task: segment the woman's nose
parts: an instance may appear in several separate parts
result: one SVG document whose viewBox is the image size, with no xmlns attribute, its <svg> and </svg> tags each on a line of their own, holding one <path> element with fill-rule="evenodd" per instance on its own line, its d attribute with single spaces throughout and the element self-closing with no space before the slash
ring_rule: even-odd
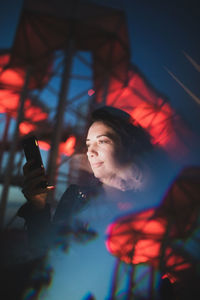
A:
<svg viewBox="0 0 200 300">
<path fill-rule="evenodd" d="M 91 145 L 88 149 L 88 154 L 90 157 L 98 155 L 98 151 L 96 146 L 95 145 Z"/>
</svg>

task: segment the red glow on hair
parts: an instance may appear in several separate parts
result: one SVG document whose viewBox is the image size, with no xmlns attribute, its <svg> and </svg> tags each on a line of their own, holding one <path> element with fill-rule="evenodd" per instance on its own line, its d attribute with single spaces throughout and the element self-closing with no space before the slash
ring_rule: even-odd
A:
<svg viewBox="0 0 200 300">
<path fill-rule="evenodd" d="M 67 156 L 71 156 L 74 153 L 75 149 L 74 149 L 76 142 L 76 137 L 74 136 L 70 136 L 65 142 L 61 143 L 60 144 L 59 151 Z"/>
<path fill-rule="evenodd" d="M 170 124 L 170 119 L 173 113 L 168 104 L 166 103 L 162 106 L 162 110 L 158 107 L 147 104 L 142 104 L 137 107 L 132 111 L 131 116 L 144 128 L 148 130 L 153 138 L 153 142 L 162 145 L 164 145 L 169 141 L 171 132 L 173 131 L 172 126 L 171 122 Z"/>
<path fill-rule="evenodd" d="M 169 103 L 167 103 L 161 95 L 153 89 L 141 74 L 134 67 L 129 72 L 127 86 L 122 85 L 113 75 L 109 79 L 109 85 L 107 90 L 106 105 L 112 106 L 123 110 L 130 114 L 135 121 L 136 124 L 139 124 L 149 132 L 152 138 L 152 142 L 163 147 L 172 155 L 180 158 L 180 151 L 184 157 L 187 153 L 187 149 L 183 142 L 179 136 L 187 135 L 191 137 L 191 131 L 188 131 L 186 127 L 172 108 Z M 96 90 L 96 101 L 100 104 L 104 98 L 104 90 L 102 86 Z"/>
</svg>

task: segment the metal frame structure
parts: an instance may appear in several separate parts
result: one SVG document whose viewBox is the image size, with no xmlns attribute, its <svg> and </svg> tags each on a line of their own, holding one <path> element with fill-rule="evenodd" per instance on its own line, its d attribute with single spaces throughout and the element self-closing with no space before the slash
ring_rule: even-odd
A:
<svg viewBox="0 0 200 300">
<path fill-rule="evenodd" d="M 1 226 L 3 226 L 9 187 L 12 181 L 12 174 L 16 149 L 18 142 L 19 128 L 20 122 L 24 121 L 23 112 L 24 103 L 27 96 L 32 94 L 42 101 L 41 93 L 46 89 L 51 90 L 56 99 L 55 106 L 55 114 L 51 120 L 45 124 L 38 127 L 35 132 L 40 137 L 45 135 L 45 129 L 50 137 L 51 150 L 49 151 L 48 166 L 49 184 L 55 184 L 56 182 L 58 165 L 63 163 L 58 161 L 58 149 L 63 135 L 67 127 L 68 133 L 73 134 L 73 129 L 64 124 L 64 118 L 66 121 L 72 110 L 73 111 L 75 122 L 77 126 L 81 115 L 83 128 L 86 125 L 89 111 L 100 104 L 97 103 L 97 95 L 103 89 L 103 100 L 101 104 L 106 103 L 106 96 L 108 91 L 109 83 L 108 77 L 110 73 L 118 78 L 122 85 L 127 78 L 127 72 L 129 61 L 129 54 L 128 43 L 125 36 L 126 31 L 125 18 L 123 12 L 113 9 L 96 5 L 86 1 L 80 1 L 69 3 L 69 9 L 64 17 L 62 14 L 62 7 L 59 12 L 55 12 L 56 17 L 53 16 L 53 7 L 49 9 L 44 4 L 39 5 L 34 1 L 25 1 L 24 7 L 18 27 L 14 44 L 12 48 L 11 57 L 10 61 L 7 67 L 23 70 L 27 75 L 25 80 L 19 108 L 18 116 L 15 127 L 15 131 L 12 141 L 12 150 L 9 156 L 1 199 Z M 73 61 L 76 55 L 85 64 L 92 67 L 93 73 L 90 77 L 91 81 L 91 87 L 86 89 L 95 91 L 92 101 L 87 97 L 86 102 L 88 102 L 83 112 L 73 104 L 78 101 L 86 92 L 86 90 L 79 92 L 73 97 L 69 99 L 69 90 L 72 78 L 77 78 L 80 80 L 88 80 L 88 76 L 76 75 L 71 74 Z M 54 67 L 55 57 L 59 51 L 65 63 L 61 65 L 62 71 L 62 76 L 58 67 Z M 58 79 L 60 88 L 55 92 L 55 88 L 51 86 L 51 77 L 61 77 Z M 80 53 L 80 51 L 86 52 L 91 51 L 91 60 L 89 63 Z M 118 48 L 113 61 L 112 59 L 117 44 Z M 120 41 L 120 36 L 123 36 L 124 41 Z M 57 14 L 61 14 L 60 19 Z"/>
</svg>

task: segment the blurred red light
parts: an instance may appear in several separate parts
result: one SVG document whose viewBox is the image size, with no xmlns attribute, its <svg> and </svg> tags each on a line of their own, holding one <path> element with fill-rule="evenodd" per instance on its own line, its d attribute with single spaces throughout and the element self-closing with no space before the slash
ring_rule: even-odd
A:
<svg viewBox="0 0 200 300">
<path fill-rule="evenodd" d="M 61 143 L 60 144 L 59 149 L 60 153 L 62 153 L 68 156 L 70 156 L 74 153 L 75 149 L 74 149 L 76 142 L 76 137 L 74 136 L 70 136 L 65 142 Z"/>
<path fill-rule="evenodd" d="M 88 95 L 91 96 L 96 92 L 92 89 L 91 89 L 89 90 L 88 91 Z"/>
</svg>

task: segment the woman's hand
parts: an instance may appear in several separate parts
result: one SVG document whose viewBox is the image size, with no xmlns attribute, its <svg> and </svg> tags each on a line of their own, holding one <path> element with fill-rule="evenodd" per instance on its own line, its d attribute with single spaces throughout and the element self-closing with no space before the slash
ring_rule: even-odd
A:
<svg viewBox="0 0 200 300">
<path fill-rule="evenodd" d="M 47 182 L 47 178 L 45 174 L 45 171 L 43 167 L 37 168 L 33 168 L 34 166 L 34 161 L 30 161 L 25 164 L 23 168 L 24 177 L 25 177 L 22 191 L 27 200 L 31 202 L 36 208 L 40 209 L 44 208 L 44 207 L 46 203 L 46 199 L 49 191 L 53 189 L 55 187 L 51 186 L 45 186 L 44 182 Z"/>
</svg>

